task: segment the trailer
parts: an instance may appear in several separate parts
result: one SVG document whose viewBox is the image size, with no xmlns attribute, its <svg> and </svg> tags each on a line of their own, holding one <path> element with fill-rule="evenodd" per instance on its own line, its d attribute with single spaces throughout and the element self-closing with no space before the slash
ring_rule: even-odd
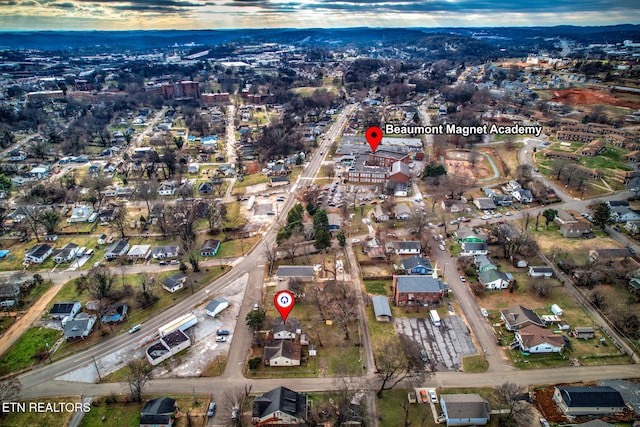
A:
<svg viewBox="0 0 640 427">
<path fill-rule="evenodd" d="M 249 199 L 247 206 L 247 210 L 249 210 L 249 211 L 253 209 L 255 202 L 255 196 L 251 196 Z"/>
<path fill-rule="evenodd" d="M 158 328 L 158 332 L 161 338 L 166 335 L 179 329 L 183 332 L 189 328 L 197 324 L 197 318 L 194 313 L 189 313 L 179 317 L 172 321 Z"/>
<path fill-rule="evenodd" d="M 430 314 L 429 314 L 431 321 L 432 322 L 434 326 L 441 326 L 441 321 L 437 311 L 435 310 L 430 310 Z"/>
</svg>

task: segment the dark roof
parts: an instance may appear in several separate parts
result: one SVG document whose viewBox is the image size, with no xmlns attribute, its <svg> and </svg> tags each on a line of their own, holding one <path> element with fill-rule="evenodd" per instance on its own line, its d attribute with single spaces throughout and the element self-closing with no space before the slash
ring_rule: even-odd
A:
<svg viewBox="0 0 640 427">
<path fill-rule="evenodd" d="M 474 418 L 489 419 L 489 405 L 487 401 L 477 394 L 443 394 L 440 400 L 444 402 L 443 409 L 445 411 L 447 419 L 463 419 Z"/>
<path fill-rule="evenodd" d="M 174 347 L 184 342 L 190 340 L 182 330 L 178 329 L 166 335 L 161 339 L 170 347 Z"/>
<path fill-rule="evenodd" d="M 186 275 L 183 273 L 177 273 L 175 274 L 170 276 L 164 279 L 163 284 L 166 287 L 171 289 L 182 283 L 186 279 Z"/>
<path fill-rule="evenodd" d="M 201 248 L 201 251 L 208 251 L 215 250 L 220 245 L 220 241 L 219 240 L 211 239 L 207 239 L 203 244 Z"/>
<path fill-rule="evenodd" d="M 96 316 L 90 316 L 85 313 L 80 313 L 73 319 L 67 321 L 64 326 L 64 335 L 66 339 L 70 339 L 74 338 L 83 337 L 90 333 L 95 322 Z M 88 327 L 91 322 L 92 324 L 91 328 Z"/>
<path fill-rule="evenodd" d="M 128 240 L 119 240 L 111 245 L 107 248 L 106 253 L 111 253 L 118 254 L 122 253 L 127 246 L 128 244 Z"/>
<path fill-rule="evenodd" d="M 462 249 L 465 250 L 476 250 L 474 251 L 481 250 L 487 250 L 489 245 L 485 242 L 466 242 L 466 241 L 462 243 Z"/>
<path fill-rule="evenodd" d="M 163 397 L 161 398 L 153 399 L 145 403 L 145 404 L 141 412 L 141 416 L 148 415 L 170 415 L 175 413 L 177 409 L 176 400 L 168 397 Z"/>
<path fill-rule="evenodd" d="M 168 425 L 170 422 L 170 416 L 166 415 L 141 415 L 140 420 L 140 425 Z"/>
<path fill-rule="evenodd" d="M 540 326 L 544 326 L 544 322 L 533 310 L 517 305 L 501 311 L 502 315 L 511 326 L 516 327 L 525 323 L 528 321 L 532 323 Z"/>
<path fill-rule="evenodd" d="M 405 259 L 402 261 L 404 269 L 409 270 L 417 267 L 422 266 L 430 270 L 434 269 L 428 258 L 419 255 L 415 255 Z"/>
<path fill-rule="evenodd" d="M 610 386 L 585 386 L 581 387 L 571 386 L 557 386 L 556 389 L 560 392 L 560 396 L 568 408 L 582 407 L 616 407 L 625 408 L 625 403 L 620 393 Z"/>
<path fill-rule="evenodd" d="M 548 266 L 531 266 L 529 267 L 531 271 L 542 273 L 553 273 L 553 268 Z"/>
<path fill-rule="evenodd" d="M 267 392 L 262 395 L 255 398 L 253 405 L 253 417 L 261 418 L 279 411 L 301 419 L 306 419 L 306 412 L 307 400 L 306 396 L 293 391 L 285 387 L 280 386 Z"/>
<path fill-rule="evenodd" d="M 420 241 L 415 241 L 412 240 L 408 241 L 394 241 L 393 243 L 395 247 L 399 250 L 419 250 L 421 249 L 421 245 Z"/>
<path fill-rule="evenodd" d="M 277 268 L 276 275 L 279 277 L 309 277 L 313 278 L 314 274 L 314 270 L 312 266 L 292 266 L 282 265 Z"/>
<path fill-rule="evenodd" d="M 43 256 L 50 251 L 52 247 L 50 245 L 46 244 L 40 244 L 31 248 L 27 253 L 27 254 L 36 258 L 39 258 Z"/>
<path fill-rule="evenodd" d="M 286 323 L 283 322 L 281 317 L 276 317 L 272 324 L 272 327 L 274 334 L 283 331 L 295 332 L 302 328 L 301 322 L 294 317 L 289 317 Z"/>
<path fill-rule="evenodd" d="M 49 314 L 69 314 L 72 312 L 74 305 L 79 302 L 62 302 L 58 303 L 55 303 L 51 309 Z"/>
</svg>

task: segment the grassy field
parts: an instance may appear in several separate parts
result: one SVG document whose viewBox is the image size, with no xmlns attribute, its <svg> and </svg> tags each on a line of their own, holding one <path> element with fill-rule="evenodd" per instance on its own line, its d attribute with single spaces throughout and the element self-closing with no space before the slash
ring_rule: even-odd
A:
<svg viewBox="0 0 640 427">
<path fill-rule="evenodd" d="M 42 328 L 31 328 L 24 333 L 0 360 L 0 375 L 4 375 L 13 372 L 32 366 L 40 361 L 33 358 L 37 354 L 43 354 L 46 360 L 46 345 L 48 344 L 50 348 L 62 336 L 62 332 L 57 330 Z"/>
<path fill-rule="evenodd" d="M 399 427 L 404 425 L 405 414 L 401 404 L 407 401 L 407 395 L 410 390 L 404 389 L 385 390 L 382 398 L 376 400 L 378 414 L 382 414 L 379 423 L 380 427 Z M 430 405 L 426 404 L 419 403 L 409 405 L 409 420 L 411 426 L 420 426 L 424 427 L 436 426 Z"/>
<path fill-rule="evenodd" d="M 368 294 L 375 295 L 391 295 L 391 285 L 392 281 L 364 281 L 365 290 Z"/>
<path fill-rule="evenodd" d="M 599 155 L 595 156 L 582 156 L 578 162 L 578 163 L 590 168 L 601 170 L 613 169 L 617 169 L 625 171 L 634 170 L 624 161 L 623 157 L 628 151 L 620 148 L 607 145 L 605 151 Z"/>
<path fill-rule="evenodd" d="M 462 359 L 463 365 L 463 371 L 469 373 L 474 373 L 485 372 L 488 368 L 488 364 L 484 357 L 480 355 L 473 356 L 468 356 Z"/>
<path fill-rule="evenodd" d="M 34 402 L 39 403 L 66 404 L 70 403 L 73 404 L 78 403 L 82 400 L 77 396 L 72 397 L 45 399 L 39 399 L 36 401 L 25 401 L 27 410 L 24 412 L 13 412 L 0 419 L 0 424 L 4 427 L 26 427 L 24 426 L 37 427 L 62 426 L 68 425 L 74 413 L 70 411 L 55 412 L 51 411 L 43 412 L 29 411 L 29 403 Z M 103 427 L 104 423 L 99 425 Z"/>
</svg>

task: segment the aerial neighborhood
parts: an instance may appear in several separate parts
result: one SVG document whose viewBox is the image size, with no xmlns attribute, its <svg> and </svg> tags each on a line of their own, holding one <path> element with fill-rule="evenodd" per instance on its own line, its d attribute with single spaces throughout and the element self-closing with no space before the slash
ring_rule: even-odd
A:
<svg viewBox="0 0 640 427">
<path fill-rule="evenodd" d="M 373 29 L 352 29 L 330 37 L 321 30 L 266 39 L 251 33 L 219 41 L 191 31 L 165 45 L 151 32 L 125 49 L 118 43 L 30 49 L 8 43 L 0 52 L 0 355 L 1 425 L 31 425 L 19 402 L 69 402 L 85 409 L 42 415 L 42 425 L 232 426 L 464 426 L 637 425 L 640 421 L 640 351 L 640 99 L 637 30 L 618 34 L 551 30 L 549 43 L 502 29 L 484 29 L 475 35 L 392 30 L 383 38 Z M 285 291 L 294 301 L 284 315 L 276 297 Z"/>
</svg>

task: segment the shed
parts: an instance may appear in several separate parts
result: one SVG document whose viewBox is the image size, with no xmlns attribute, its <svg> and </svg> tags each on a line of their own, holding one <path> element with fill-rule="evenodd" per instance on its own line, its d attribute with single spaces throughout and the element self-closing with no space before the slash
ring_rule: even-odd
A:
<svg viewBox="0 0 640 427">
<path fill-rule="evenodd" d="M 574 333 L 577 338 L 587 339 L 594 338 L 595 336 L 595 331 L 593 327 L 575 327 L 574 329 Z"/>
<path fill-rule="evenodd" d="M 220 297 L 216 297 L 209 302 L 205 308 L 205 313 L 210 316 L 214 317 L 229 306 L 229 302 L 226 298 Z"/>
<path fill-rule="evenodd" d="M 554 314 L 558 316 L 562 316 L 563 315 L 563 311 L 557 304 L 553 304 L 551 307 L 551 312 Z"/>
<path fill-rule="evenodd" d="M 390 307 L 388 301 L 387 297 L 379 295 L 372 297 L 372 301 L 375 315 L 378 321 L 383 321 L 387 322 L 391 320 L 392 315 Z"/>
</svg>

